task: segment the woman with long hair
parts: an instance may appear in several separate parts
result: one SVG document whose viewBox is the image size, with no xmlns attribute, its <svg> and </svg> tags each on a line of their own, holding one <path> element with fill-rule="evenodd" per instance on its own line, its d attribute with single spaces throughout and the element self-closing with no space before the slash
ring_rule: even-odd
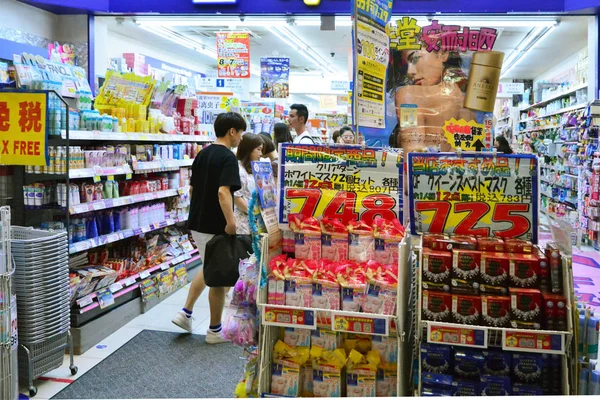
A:
<svg viewBox="0 0 600 400">
<path fill-rule="evenodd" d="M 495 147 L 498 153 L 509 154 L 513 154 L 513 151 L 507 139 L 503 136 L 497 136 L 495 140 Z"/>
<path fill-rule="evenodd" d="M 284 143 L 291 143 L 293 140 L 289 127 L 284 123 L 276 123 L 274 126 L 274 132 L 275 146 L 278 150 L 279 144 Z"/>
<path fill-rule="evenodd" d="M 263 158 L 268 158 L 271 163 L 272 168 L 274 176 L 277 177 L 278 175 L 278 153 L 274 143 L 271 138 L 269 134 L 265 132 L 261 132 L 260 136 L 264 143 L 263 148 Z"/>
<path fill-rule="evenodd" d="M 245 133 L 237 149 L 237 156 L 239 167 L 241 185 L 241 189 L 234 193 L 234 215 L 237 229 L 236 234 L 248 235 L 251 234 L 248 219 L 248 207 L 252 194 L 256 187 L 251 168 L 251 161 L 259 161 L 263 153 L 263 140 L 260 135 L 249 133 Z"/>
</svg>

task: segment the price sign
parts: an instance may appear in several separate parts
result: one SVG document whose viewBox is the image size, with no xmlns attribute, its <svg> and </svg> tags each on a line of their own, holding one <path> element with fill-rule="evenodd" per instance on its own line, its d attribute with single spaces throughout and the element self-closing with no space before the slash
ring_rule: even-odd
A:
<svg viewBox="0 0 600 400">
<path fill-rule="evenodd" d="M 300 328 L 311 329 L 316 329 L 316 321 L 314 311 L 310 310 L 303 310 L 287 308 L 279 306 L 265 306 L 262 318 L 264 326 L 265 325 Z"/>
<path fill-rule="evenodd" d="M 93 178 L 93 182 L 95 183 L 99 183 L 101 181 L 101 177 L 98 175 L 94 175 Z"/>
<path fill-rule="evenodd" d="M 120 240 L 119 234 L 118 233 L 114 233 L 107 236 L 107 241 L 108 243 L 112 243 Z"/>
<path fill-rule="evenodd" d="M 508 330 L 503 331 L 502 344 L 503 351 L 504 350 L 541 353 L 560 354 L 564 354 L 565 350 L 565 336 L 560 334 L 555 334 L 541 333 L 533 331 L 519 331 Z"/>
<path fill-rule="evenodd" d="M 318 218 L 327 217 L 340 219 L 346 222 L 361 219 L 370 224 L 377 215 L 387 219 L 397 218 L 402 221 L 402 161 L 401 154 L 395 150 L 349 146 L 332 146 L 285 144 L 282 147 L 281 167 L 279 177 L 282 192 L 279 198 L 279 223 L 287 225 L 288 215 L 297 213 Z"/>
<path fill-rule="evenodd" d="M 169 269 L 170 267 L 170 263 L 166 262 L 168 263 L 163 263 L 161 266 L 161 270 L 163 271 Z M 175 260 L 177 260 L 176 258 Z"/>
<path fill-rule="evenodd" d="M 93 202 L 92 205 L 93 210 L 101 210 L 106 208 L 104 202 L 105 201 L 95 201 L 97 202 Z"/>
<path fill-rule="evenodd" d="M 127 277 L 123 282 L 125 286 L 130 286 L 136 283 L 136 281 L 135 277 Z"/>
<path fill-rule="evenodd" d="M 114 175 L 108 175 L 107 180 L 110 181 L 114 181 Z"/>
<path fill-rule="evenodd" d="M 349 315 L 339 312 L 334 311 L 332 319 L 332 330 L 343 332 L 388 336 L 389 334 L 389 320 L 385 318 L 365 317 L 353 315 Z"/>
<path fill-rule="evenodd" d="M 113 294 L 123 289 L 123 285 L 119 282 L 112 284 L 109 288 L 109 289 Z"/>
<path fill-rule="evenodd" d="M 427 330 L 427 342 L 432 343 L 450 345 L 455 345 L 479 348 L 487 348 L 488 339 L 488 330 L 474 327 L 445 325 L 433 323 L 428 323 Z"/>
<path fill-rule="evenodd" d="M 148 278 L 151 274 L 150 272 L 146 270 L 147 271 L 143 271 L 139 273 L 141 279 L 143 280 Z"/>
<path fill-rule="evenodd" d="M 93 296 L 94 295 L 90 294 L 77 300 L 77 305 L 81 308 L 85 307 L 88 305 L 92 304 L 93 300 Z"/>
<path fill-rule="evenodd" d="M 126 180 L 130 180 L 132 179 L 132 175 L 131 173 L 127 173 L 126 176 Z"/>
<path fill-rule="evenodd" d="M 413 234 L 425 232 L 479 236 L 496 236 L 508 238 L 520 238 L 537 243 L 538 222 L 538 162 L 535 155 L 496 155 L 485 153 L 469 153 L 460 155 L 444 153 L 409 153 L 409 188 L 411 229 Z"/>
<path fill-rule="evenodd" d="M 145 226 L 141 227 L 141 231 L 144 233 L 146 233 L 152 230 L 154 228 L 151 225 L 149 226 Z"/>
</svg>

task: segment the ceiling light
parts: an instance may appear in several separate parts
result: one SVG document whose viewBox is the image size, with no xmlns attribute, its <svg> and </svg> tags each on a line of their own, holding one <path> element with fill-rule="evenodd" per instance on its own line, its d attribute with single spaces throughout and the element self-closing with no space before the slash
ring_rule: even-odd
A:
<svg viewBox="0 0 600 400">
<path fill-rule="evenodd" d="M 485 17 L 477 17 L 473 19 L 463 18 L 458 19 L 455 17 L 450 16 L 448 17 L 438 16 L 427 18 L 420 16 L 411 17 L 417 19 L 418 26 L 422 27 L 430 25 L 432 20 L 436 20 L 440 23 L 447 25 L 456 25 L 470 27 L 488 27 L 492 28 L 513 27 L 547 27 L 557 25 L 558 21 L 552 18 L 546 19 L 509 18 L 503 19 L 485 19 Z M 392 21 L 400 20 L 404 15 L 393 15 Z"/>
<path fill-rule="evenodd" d="M 531 31 L 527 36 L 508 57 L 503 64 L 502 72 L 500 78 L 505 77 L 514 67 L 518 65 L 533 48 L 541 42 L 542 42 L 557 25 L 553 25 L 548 27 L 542 28 L 538 27 Z"/>
<path fill-rule="evenodd" d="M 243 21 L 236 17 L 198 17 L 176 17 L 172 18 L 156 17 L 136 17 L 136 23 L 148 26 L 166 26 L 215 27 L 226 26 L 249 27 L 289 26 L 292 20 L 294 26 L 310 26 L 321 27 L 320 16 L 270 17 L 261 17 L 245 16 Z M 352 27 L 352 21 L 349 16 L 336 16 L 336 27 Z"/>
</svg>

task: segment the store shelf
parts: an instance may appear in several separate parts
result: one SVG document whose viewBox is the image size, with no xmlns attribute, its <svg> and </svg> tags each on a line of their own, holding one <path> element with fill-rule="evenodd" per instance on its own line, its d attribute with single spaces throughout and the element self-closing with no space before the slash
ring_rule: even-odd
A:
<svg viewBox="0 0 600 400">
<path fill-rule="evenodd" d="M 509 115 L 507 116 L 501 117 L 496 120 L 499 122 L 505 120 L 507 120 L 511 118 L 511 116 Z"/>
<path fill-rule="evenodd" d="M 69 210 L 70 215 L 74 215 L 94 211 L 113 208 L 148 201 L 175 196 L 181 195 L 189 191 L 189 186 L 177 189 L 172 189 L 150 193 L 139 194 L 112 199 L 107 199 L 75 205 L 70 207 Z"/>
<path fill-rule="evenodd" d="M 160 160 L 156 161 L 144 162 L 139 161 L 134 163 L 134 173 L 139 174 L 155 172 L 173 171 L 178 169 L 182 167 L 191 167 L 194 161 L 193 159 L 186 159 L 184 160 L 168 160 L 164 161 Z"/>
<path fill-rule="evenodd" d="M 195 248 L 194 250 L 160 264 L 141 271 L 141 272 L 121 280 L 108 287 L 115 299 L 120 297 L 138 288 L 141 281 L 149 277 L 156 272 L 161 272 L 184 262 L 188 264 L 200 259 L 199 255 L 195 257 L 193 255 L 199 251 Z M 108 289 L 104 288 L 100 290 L 76 300 L 76 304 L 81 308 L 78 311 L 79 314 L 83 314 L 100 306 L 98 299 L 98 293 Z"/>
<path fill-rule="evenodd" d="M 570 95 L 574 93 L 578 90 L 580 90 L 588 87 L 588 85 L 586 84 L 580 84 L 566 91 L 559 94 L 557 94 L 547 99 L 529 106 L 520 109 L 519 111 L 521 112 L 529 110 L 538 107 L 542 106 L 549 103 L 553 101 Z"/>
<path fill-rule="evenodd" d="M 160 142 L 185 142 L 208 143 L 213 142 L 215 138 L 206 136 L 196 135 L 162 134 L 138 133 L 120 133 L 93 131 L 69 131 L 69 140 L 111 141 L 117 141 Z M 62 130 L 61 133 L 62 138 L 66 140 L 66 131 Z"/>
<path fill-rule="evenodd" d="M 499 347 L 506 351 L 513 351 L 558 354 L 565 354 L 567 347 L 567 338 L 572 335 L 566 331 L 527 330 L 521 329 L 487 327 L 428 321 L 422 321 L 422 328 L 425 332 L 425 337 L 429 343 L 480 348 Z"/>
<path fill-rule="evenodd" d="M 96 176 L 101 176 L 124 175 L 130 174 L 134 171 L 127 165 L 117 167 L 100 167 L 77 169 L 73 169 L 69 170 L 69 178 L 71 179 L 90 178 Z"/>
<path fill-rule="evenodd" d="M 559 124 L 558 126 L 546 127 L 539 127 L 531 128 L 523 130 L 518 131 L 517 133 L 524 133 L 536 131 L 541 131 L 545 130 L 558 129 L 562 128 Z"/>
<path fill-rule="evenodd" d="M 556 203 L 560 203 L 565 205 L 575 210 L 577 210 L 577 206 L 574 203 L 566 201 L 562 201 L 557 199 L 546 193 L 541 193 L 541 195 L 546 197 Z"/>
<path fill-rule="evenodd" d="M 575 111 L 587 107 L 587 104 L 579 104 L 581 105 L 577 105 L 564 108 L 559 110 L 542 116 L 538 116 L 519 121 L 519 123 L 524 123 L 541 119 L 568 112 Z"/>
<path fill-rule="evenodd" d="M 167 227 L 187 220 L 187 216 L 174 219 L 170 218 L 164 221 L 133 229 L 128 229 L 80 242 L 74 243 L 69 246 L 69 253 L 73 254 L 122 240 L 138 235 Z"/>
</svg>

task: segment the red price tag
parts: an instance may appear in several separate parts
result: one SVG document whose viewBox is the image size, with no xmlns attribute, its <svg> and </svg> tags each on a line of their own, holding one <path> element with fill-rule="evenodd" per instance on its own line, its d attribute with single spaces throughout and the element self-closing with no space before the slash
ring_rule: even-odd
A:
<svg viewBox="0 0 600 400">
<path fill-rule="evenodd" d="M 316 329 L 316 321 L 314 311 L 310 310 L 302 310 L 280 307 L 270 306 L 266 306 L 263 313 L 263 324 L 267 325 L 287 327 L 292 327 L 310 329 Z"/>
<path fill-rule="evenodd" d="M 533 331 L 515 331 L 509 330 L 503 332 L 503 339 L 502 346 L 503 350 L 530 352 L 538 352 L 556 354 L 564 354 L 565 350 L 565 336 L 560 334 L 554 334 L 540 333 Z"/>
<path fill-rule="evenodd" d="M 483 348 L 487 348 L 487 342 L 488 333 L 486 329 L 479 329 L 475 327 L 458 326 L 440 325 L 442 324 L 428 323 L 427 340 L 430 343 L 465 346 L 470 347 Z"/>
</svg>

